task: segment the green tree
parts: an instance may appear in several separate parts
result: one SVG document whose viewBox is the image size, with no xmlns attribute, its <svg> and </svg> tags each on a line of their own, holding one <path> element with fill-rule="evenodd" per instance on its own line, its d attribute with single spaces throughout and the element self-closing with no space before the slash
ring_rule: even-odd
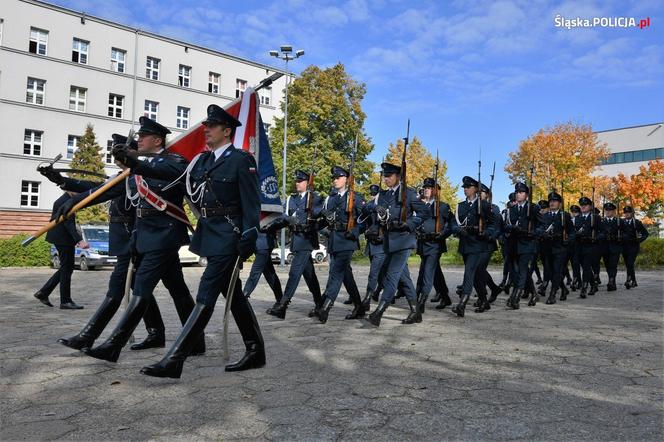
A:
<svg viewBox="0 0 664 442">
<path fill-rule="evenodd" d="M 434 177 L 435 165 L 436 159 L 426 147 L 422 143 L 419 137 L 415 136 L 410 141 L 406 155 L 407 171 L 407 185 L 411 187 L 420 187 L 426 177 Z M 458 190 L 458 186 L 453 186 L 447 176 L 447 163 L 440 160 L 438 174 L 438 182 L 441 186 L 440 195 L 440 200 L 452 205 L 457 201 L 456 194 Z M 401 165 L 404 147 L 404 143 L 403 139 L 399 139 L 396 143 L 389 143 L 388 151 L 384 161 L 397 165 Z"/>
<path fill-rule="evenodd" d="M 94 129 L 92 124 L 87 124 L 84 135 L 80 138 L 77 149 L 74 154 L 71 164 L 71 168 L 103 174 L 105 173 L 101 149 L 96 140 Z M 77 221 L 82 224 L 93 222 L 108 222 L 108 208 L 107 204 L 100 204 L 82 210 L 77 213 Z M 100 181 L 102 179 L 85 174 L 75 173 L 68 173 L 71 178 L 94 181 Z"/>
<path fill-rule="evenodd" d="M 290 193 L 294 190 L 293 177 L 295 169 L 314 170 L 316 175 L 315 184 L 317 190 L 327 194 L 331 186 L 330 168 L 334 165 L 349 167 L 357 136 L 358 142 L 354 173 L 357 191 L 366 192 L 374 164 L 365 158 L 373 149 L 373 143 L 363 130 L 366 117 L 361 105 L 366 91 L 366 86 L 351 78 L 342 64 L 338 63 L 334 66 L 324 69 L 311 65 L 289 86 L 288 95 L 287 189 Z M 284 119 L 275 119 L 275 126 L 270 135 L 270 140 L 276 173 L 280 181 L 282 174 L 282 153 L 284 134 Z M 312 165 L 314 148 L 316 152 L 316 162 Z M 282 100 L 282 112 L 286 103 Z"/>
</svg>

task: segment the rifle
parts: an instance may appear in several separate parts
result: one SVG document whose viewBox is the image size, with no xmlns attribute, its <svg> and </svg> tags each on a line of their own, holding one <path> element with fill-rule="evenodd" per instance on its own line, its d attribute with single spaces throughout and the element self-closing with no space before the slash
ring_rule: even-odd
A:
<svg viewBox="0 0 664 442">
<path fill-rule="evenodd" d="M 493 165 L 492 172 L 490 176 L 490 182 L 488 199 L 490 206 L 492 203 L 492 188 L 494 180 L 495 174 L 495 169 L 496 163 L 494 160 Z"/>
<path fill-rule="evenodd" d="M 349 176 L 347 182 L 347 193 L 348 195 L 346 201 L 347 223 L 347 232 L 350 232 L 354 229 L 356 222 L 354 215 L 355 196 L 354 191 L 354 169 L 358 146 L 358 134 L 356 134 L 355 144 L 353 154 L 351 160 L 349 171 Z"/>
<path fill-rule="evenodd" d="M 595 205 L 594 201 L 595 195 L 595 181 L 593 178 L 591 205 L 591 212 L 590 216 L 591 222 L 591 237 L 594 242 L 596 236 L 595 231 Z"/>
<path fill-rule="evenodd" d="M 317 152 L 317 147 L 318 146 L 314 145 L 314 149 L 312 162 L 311 169 L 308 181 L 307 188 L 307 202 L 305 207 L 305 211 L 307 214 L 307 218 L 310 219 L 312 218 L 313 203 L 314 197 L 313 197 L 315 189 L 314 186 L 314 171 Z"/>
<path fill-rule="evenodd" d="M 478 190 L 477 194 L 478 208 L 478 218 L 479 222 L 478 227 L 478 233 L 481 235 L 484 229 L 484 220 L 482 215 L 481 204 L 481 191 L 482 187 L 481 180 L 481 146 L 479 150 L 478 169 Z"/>
<path fill-rule="evenodd" d="M 560 211 L 561 213 L 562 235 L 563 242 L 566 242 L 568 240 L 566 227 L 564 197 L 564 182 L 561 180 L 560 184 L 561 188 L 561 206 L 562 206 Z"/>
<path fill-rule="evenodd" d="M 440 195 L 438 187 L 439 160 L 438 149 L 436 159 L 434 177 L 434 206 L 435 228 L 434 232 L 439 235 L 441 231 L 441 227 L 440 204 Z"/>
<path fill-rule="evenodd" d="M 535 168 L 533 161 L 530 168 L 530 178 L 529 187 L 528 200 L 527 213 L 528 225 L 527 229 L 529 234 L 532 232 L 531 211 L 533 192 L 533 180 Z"/>
<path fill-rule="evenodd" d="M 408 214 L 406 205 L 407 203 L 407 194 L 406 189 L 407 183 L 406 176 L 407 178 L 406 169 L 406 157 L 407 149 L 409 142 L 410 119 L 408 119 L 407 128 L 407 133 L 404 139 L 404 148 L 402 156 L 401 169 L 401 181 L 400 198 L 401 202 L 400 221 L 402 223 L 406 223 Z"/>
</svg>

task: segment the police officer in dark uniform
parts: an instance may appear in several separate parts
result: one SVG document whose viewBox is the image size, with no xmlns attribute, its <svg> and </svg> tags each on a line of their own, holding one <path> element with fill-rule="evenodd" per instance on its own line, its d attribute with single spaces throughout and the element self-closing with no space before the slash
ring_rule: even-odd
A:
<svg viewBox="0 0 664 442">
<path fill-rule="evenodd" d="M 71 297 L 71 277 L 74 270 L 74 264 L 75 248 L 77 245 L 85 248 L 89 247 L 80 234 L 77 229 L 75 216 L 72 217 L 57 225 L 46 233 L 46 241 L 54 245 L 58 253 L 60 266 L 53 275 L 34 295 L 42 304 L 53 307 L 48 298 L 51 293 L 59 283 L 60 289 L 60 309 L 83 309 L 83 306 L 76 304 Z M 58 218 L 57 214 L 61 207 L 66 206 L 72 199 L 73 192 L 64 192 L 53 204 L 52 215 L 51 219 Z"/>
<path fill-rule="evenodd" d="M 346 319 L 357 319 L 363 317 L 365 313 L 359 291 L 352 272 L 351 261 L 354 252 L 359 249 L 360 225 L 355 221 L 361 212 L 364 203 L 361 196 L 355 191 L 353 207 L 349 207 L 350 190 L 346 187 L 349 176 L 349 171 L 340 166 L 333 166 L 331 170 L 335 192 L 331 193 L 325 200 L 321 214 L 330 233 L 328 240 L 328 251 L 330 258 L 329 275 L 324 293 L 322 306 L 316 310 L 316 316 L 321 323 L 326 323 L 329 314 L 343 282 L 354 305 L 353 312 L 346 316 Z M 352 215 L 355 224 L 351 230 L 347 228 Z"/>
<path fill-rule="evenodd" d="M 124 194 L 111 200 L 109 207 L 109 255 L 115 256 L 117 260 L 110 277 L 108 291 L 102 303 L 83 329 L 77 334 L 68 338 L 59 338 L 58 342 L 70 348 L 78 350 L 92 346 L 120 307 L 125 291 L 126 278 L 132 256 L 130 244 L 135 222 L 135 208 Z M 165 327 L 157 304 L 154 298 L 143 317 L 148 334 L 144 341 L 132 345 L 129 349 L 136 350 L 164 347 L 165 343 Z M 81 180 L 62 177 L 57 171 L 50 179 L 64 189 L 78 193 L 88 191 L 98 186 L 99 182 Z M 138 146 L 135 140 L 128 142 L 127 137 L 117 134 L 112 135 L 114 146 L 121 145 L 126 145 L 135 150 Z M 169 275 L 161 280 L 167 289 L 172 288 L 171 279 Z M 117 163 L 118 167 L 125 168 L 121 163 Z M 134 256 L 135 265 L 137 266 L 136 257 Z"/>
<path fill-rule="evenodd" d="M 96 204 L 126 196 L 136 207 L 136 222 L 131 246 L 136 252 L 139 263 L 135 276 L 133 294 L 121 319 L 105 342 L 95 348 L 83 348 L 83 352 L 94 358 L 115 362 L 141 319 L 153 301 L 153 292 L 159 280 L 168 280 L 167 286 L 172 297 L 180 320 L 184 325 L 194 306 L 194 301 L 185 283 L 178 254 L 180 247 L 189 243 L 186 216 L 182 207 L 185 189 L 183 185 L 170 186 L 171 182 L 183 174 L 188 166 L 184 157 L 164 152 L 166 135 L 171 131 L 158 123 L 143 116 L 139 120 L 141 125 L 138 131 L 138 152 L 123 146 L 116 146 L 112 152 L 117 161 L 132 169 L 134 173 L 123 182 L 117 184 L 95 199 L 91 204 Z M 192 351 L 198 355 L 206 352 L 202 333 L 197 339 Z M 79 194 L 71 200 L 71 206 L 62 209 L 62 214 L 67 213 L 73 204 L 83 199 L 96 189 Z M 150 155 L 147 161 L 137 160 L 140 154 Z M 159 178 L 152 172 L 159 170 Z"/>
<path fill-rule="evenodd" d="M 284 320 L 287 308 L 298 286 L 301 277 L 304 277 L 309 290 L 312 294 L 315 305 L 308 316 L 313 318 L 316 309 L 322 305 L 322 298 L 319 284 L 314 267 L 311 252 L 319 248 L 317 219 L 322 208 L 323 199 L 315 192 L 307 192 L 307 185 L 310 177 L 308 173 L 302 170 L 295 170 L 296 193 L 289 196 L 286 201 L 284 215 L 280 227 L 286 226 L 290 229 L 291 235 L 290 249 L 293 256 L 290 267 L 288 280 L 281 300 L 268 310 L 267 313 Z M 306 210 L 310 205 L 311 213 Z M 311 204 L 307 203 L 311 197 Z"/>
<path fill-rule="evenodd" d="M 194 253 L 207 258 L 207 265 L 200 281 L 195 306 L 176 341 L 160 362 L 142 368 L 141 373 L 149 376 L 179 378 L 185 361 L 198 337 L 202 334 L 211 317 L 219 294 L 230 297 L 230 309 L 246 348 L 245 354 L 238 362 L 225 367 L 225 371 L 238 371 L 263 367 L 265 363 L 264 343 L 259 326 L 249 301 L 243 294 L 240 284 L 236 281 L 232 293 L 228 293 L 230 281 L 236 267 L 254 253 L 259 224 L 260 210 L 260 198 L 255 159 L 251 154 L 233 146 L 232 141 L 236 128 L 242 124 L 216 104 L 207 107 L 207 118 L 204 122 L 206 142 L 211 151 L 202 153 L 193 160 L 184 178 L 190 199 L 200 211 L 201 215 L 196 227 L 190 248 Z M 152 168 L 145 164 L 139 164 L 136 168 L 150 176 L 170 176 L 169 171 L 158 167 Z"/>
<path fill-rule="evenodd" d="M 499 207 L 492 203 L 492 199 L 491 190 L 483 182 L 481 185 L 481 194 L 482 200 L 490 203 L 494 222 L 494 231 L 493 236 L 495 240 L 490 241 L 490 258 L 497 249 L 498 251 L 498 244 L 497 239 L 501 237 L 503 228 L 501 212 Z M 485 267 L 484 272 L 484 279 L 486 286 L 491 292 L 487 303 L 482 304 L 479 299 L 475 306 L 479 309 L 488 310 L 490 309 L 490 305 L 496 300 L 503 288 L 495 283 L 491 275 Z"/>
<path fill-rule="evenodd" d="M 479 182 L 472 177 L 464 176 L 462 180 L 462 186 L 467 200 L 458 203 L 451 231 L 459 238 L 459 246 L 458 251 L 462 255 L 464 263 L 464 270 L 463 281 L 460 291 L 460 301 L 452 307 L 452 311 L 460 317 L 465 317 L 465 309 L 475 286 L 481 305 L 476 311 L 480 313 L 485 311 L 488 303 L 486 290 L 485 271 L 490 259 L 492 251 L 491 243 L 495 241 L 495 222 L 491 207 L 488 201 L 481 199 Z"/>
<path fill-rule="evenodd" d="M 376 204 L 380 190 L 379 186 L 371 184 L 370 189 L 371 199 L 362 207 L 362 214 L 358 221 L 361 230 L 364 234 L 367 245 L 367 253 L 370 259 L 370 266 L 365 296 L 362 300 L 365 312 L 369 311 L 371 300 L 376 301 L 380 292 L 382 291 L 382 282 L 381 271 L 385 258 L 384 237 L 384 232 L 377 220 L 375 214 Z"/>
<path fill-rule="evenodd" d="M 600 228 L 604 239 L 601 243 L 600 249 L 605 268 L 608 276 L 607 291 L 613 291 L 617 290 L 616 283 L 617 269 L 620 256 L 622 252 L 623 228 L 622 219 L 616 215 L 617 206 L 611 202 L 607 202 L 603 205 L 604 215 L 601 221 Z"/>
<path fill-rule="evenodd" d="M 269 225 L 264 227 L 259 228 L 256 244 L 256 250 L 253 263 L 248 277 L 244 287 L 243 294 L 248 298 L 254 290 L 262 274 L 263 275 L 274 295 L 276 302 L 279 302 L 283 296 L 281 284 L 273 264 L 271 254 L 276 245 L 276 228 Z"/>
<path fill-rule="evenodd" d="M 581 288 L 581 280 L 582 280 L 578 249 L 579 244 L 575 234 L 574 240 L 569 243 L 568 253 L 569 259 L 572 269 L 572 282 L 569 289 L 573 292 Z M 575 204 L 570 206 L 570 215 L 574 233 L 576 234 L 577 228 L 577 224 L 579 223 L 581 210 L 579 206 Z M 565 300 L 561 294 L 561 301 Z"/>
<path fill-rule="evenodd" d="M 508 197 L 508 201 L 505 208 L 501 212 L 501 235 L 499 235 L 498 241 L 501 247 L 501 253 L 503 260 L 503 276 L 499 287 L 502 287 L 506 294 L 510 294 L 510 289 L 514 282 L 515 278 L 513 274 L 513 269 L 514 249 L 515 243 L 512 239 L 510 233 L 505 231 L 504 227 L 509 213 L 509 208 L 516 203 L 516 194 L 512 191 Z"/>
<path fill-rule="evenodd" d="M 532 280 L 533 261 L 536 259 L 538 251 L 538 239 L 542 222 L 542 216 L 537 205 L 529 203 L 528 198 L 530 189 L 523 183 L 519 182 L 515 184 L 516 204 L 510 208 L 505 224 L 505 231 L 509 232 L 515 242 L 515 261 L 514 259 L 516 281 L 506 305 L 510 308 L 519 309 L 519 301 L 528 286 L 531 292 L 531 296 L 528 305 L 535 305 L 537 301 L 537 296 Z"/>
<path fill-rule="evenodd" d="M 641 221 L 635 218 L 634 213 L 634 209 L 630 206 L 625 206 L 623 210 L 624 216 L 622 223 L 623 232 L 622 236 L 623 242 L 622 254 L 626 269 L 627 276 L 624 286 L 628 289 L 638 286 L 635 275 L 635 261 L 640 249 L 640 244 L 648 238 L 649 234 Z"/>
<path fill-rule="evenodd" d="M 579 204 L 581 212 L 575 223 L 576 238 L 577 246 L 576 250 L 582 273 L 582 281 L 581 285 L 580 298 L 586 298 L 587 294 L 593 295 L 598 291 L 593 268 L 594 262 L 599 255 L 599 249 L 598 242 L 600 239 L 600 231 L 599 229 L 600 221 L 594 212 L 590 198 L 584 196 L 579 199 Z"/>
<path fill-rule="evenodd" d="M 405 201 L 402 197 L 401 167 L 386 162 L 381 164 L 382 173 L 386 187 L 379 193 L 374 210 L 374 216 L 385 233 L 383 237 L 385 254 L 386 255 L 382 270 L 383 280 L 383 291 L 377 308 L 368 316 L 368 320 L 371 325 L 378 327 L 385 311 L 396 295 L 398 285 L 401 281 L 410 309 L 408 317 L 401 322 L 407 324 L 419 323 L 422 319 L 421 313 L 418 306 L 415 288 L 411 279 L 408 267 L 408 258 L 417 245 L 416 232 L 418 228 L 429 215 L 423 204 L 419 199 L 416 191 L 412 188 L 405 188 Z M 404 209 L 406 213 L 406 223 L 401 221 Z"/>
<path fill-rule="evenodd" d="M 571 239 L 573 241 L 575 233 L 572 224 L 571 217 L 561 208 L 562 200 L 562 196 L 554 191 L 548 194 L 549 209 L 543 216 L 543 229 L 541 246 L 542 250 L 541 254 L 543 261 L 543 266 L 549 269 L 550 273 L 551 288 L 545 304 L 555 304 L 558 290 L 562 291 L 561 298 L 567 296 L 568 291 L 563 281 L 564 268 L 567 260 L 568 252 L 568 244 Z"/>
<path fill-rule="evenodd" d="M 416 287 L 420 312 L 424 313 L 427 299 L 434 285 L 436 272 L 440 269 L 440 258 L 442 254 L 447 252 L 446 238 L 451 234 L 452 214 L 447 203 L 440 201 L 438 205 L 433 197 L 433 187 L 440 187 L 434 178 L 428 177 L 423 180 L 423 196 L 421 200 L 428 212 L 427 218 L 417 230 L 417 253 L 421 258 Z M 446 299 L 441 303 L 450 305 L 451 301 L 447 293 L 441 293 Z M 436 233 L 436 225 L 438 221 L 440 230 Z"/>
</svg>

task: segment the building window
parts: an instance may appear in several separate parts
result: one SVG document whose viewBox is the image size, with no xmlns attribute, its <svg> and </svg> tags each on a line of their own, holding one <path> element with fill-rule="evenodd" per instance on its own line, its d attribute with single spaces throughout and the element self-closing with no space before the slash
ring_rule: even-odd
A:
<svg viewBox="0 0 664 442">
<path fill-rule="evenodd" d="M 80 140 L 80 136 L 72 135 L 68 135 L 67 152 L 67 156 L 66 154 L 67 159 L 72 159 L 76 150 L 77 150 L 79 141 Z"/>
<path fill-rule="evenodd" d="M 32 181 L 22 181 L 21 189 L 20 202 L 20 207 L 39 207 L 39 191 L 40 183 Z"/>
<path fill-rule="evenodd" d="M 86 99 L 87 93 L 87 89 L 75 86 L 71 86 L 70 88 L 69 109 L 80 112 L 85 112 Z"/>
<path fill-rule="evenodd" d="M 213 72 L 209 72 L 209 76 L 208 91 L 209 93 L 218 94 L 219 94 L 220 88 L 220 74 L 215 73 Z"/>
<path fill-rule="evenodd" d="M 27 83 L 26 102 L 31 104 L 44 105 L 45 89 L 45 85 L 46 81 L 29 77 L 28 76 Z"/>
<path fill-rule="evenodd" d="M 106 149 L 104 156 L 104 160 L 106 164 L 114 164 L 114 160 L 111 151 L 112 153 L 113 144 L 113 140 L 107 140 L 107 144 Z"/>
<path fill-rule="evenodd" d="M 158 116 L 158 111 L 159 103 L 154 101 L 146 100 L 145 101 L 144 112 L 144 116 L 145 116 L 155 121 L 157 120 Z"/>
<path fill-rule="evenodd" d="M 112 47 L 111 52 L 111 69 L 116 72 L 123 73 L 125 72 L 125 67 L 126 51 Z"/>
<path fill-rule="evenodd" d="M 272 94 L 272 89 L 271 87 L 267 87 L 265 88 L 264 88 L 259 91 L 260 99 L 260 104 L 263 105 L 269 106 L 271 102 Z"/>
<path fill-rule="evenodd" d="M 29 48 L 29 52 L 40 55 L 47 55 L 48 31 L 32 27 L 31 26 L 30 33 Z"/>
<path fill-rule="evenodd" d="M 123 112 L 124 96 L 119 95 L 110 93 L 109 95 L 108 108 L 108 117 L 121 118 L 123 117 Z"/>
<path fill-rule="evenodd" d="M 190 108 L 179 106 L 178 105 L 177 110 L 176 127 L 182 129 L 187 129 L 189 126 L 189 122 Z"/>
<path fill-rule="evenodd" d="M 664 158 L 664 148 L 651 148 L 653 149 L 648 149 L 614 153 L 611 154 L 600 164 L 604 165 L 619 164 L 623 163 L 649 161 Z"/>
<path fill-rule="evenodd" d="M 86 64 L 88 63 L 88 58 L 89 42 L 76 38 L 73 39 L 73 40 L 71 61 L 75 63 Z"/>
<path fill-rule="evenodd" d="M 23 151 L 24 155 L 37 156 L 41 156 L 42 141 L 43 131 L 32 130 L 30 129 L 25 129 L 24 136 L 24 149 Z"/>
<path fill-rule="evenodd" d="M 184 87 L 190 87 L 191 73 L 191 67 L 183 65 L 179 65 L 178 78 L 178 82 L 179 86 Z"/>
<path fill-rule="evenodd" d="M 155 58 L 151 57 L 147 57 L 146 66 L 146 78 L 154 80 L 159 80 L 160 59 Z"/>
<path fill-rule="evenodd" d="M 242 98 L 242 97 L 247 86 L 247 82 L 245 80 L 237 79 L 236 80 L 236 98 Z"/>
</svg>

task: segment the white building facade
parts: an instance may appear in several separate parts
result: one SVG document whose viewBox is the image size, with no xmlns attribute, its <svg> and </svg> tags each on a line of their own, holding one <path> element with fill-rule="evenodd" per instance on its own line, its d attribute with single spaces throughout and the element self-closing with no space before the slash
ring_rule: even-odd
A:
<svg viewBox="0 0 664 442">
<path fill-rule="evenodd" d="M 0 238 L 22 231 L 31 231 L 48 218 L 53 202 L 61 193 L 60 189 L 43 178 L 36 170 L 39 164 L 61 154 L 63 168 L 70 161 L 87 124 L 92 124 L 110 175 L 116 170 L 110 155 L 111 133 L 127 134 L 142 115 L 149 116 L 170 129 L 174 137 L 205 117 L 207 106 L 212 103 L 224 106 L 242 95 L 246 88 L 281 70 L 188 43 L 161 36 L 35 0 L 3 0 L 0 14 L 0 171 Z M 268 130 L 275 117 L 281 117 L 280 104 L 286 79 L 284 75 L 269 88 L 261 90 L 261 113 Z"/>
<path fill-rule="evenodd" d="M 599 142 L 607 144 L 610 155 L 595 172 L 597 175 L 616 176 L 621 173 L 628 177 L 639 172 L 640 166 L 647 166 L 648 161 L 664 159 L 664 123 L 653 123 L 644 125 L 615 129 L 600 131 L 596 132 Z"/>
</svg>

